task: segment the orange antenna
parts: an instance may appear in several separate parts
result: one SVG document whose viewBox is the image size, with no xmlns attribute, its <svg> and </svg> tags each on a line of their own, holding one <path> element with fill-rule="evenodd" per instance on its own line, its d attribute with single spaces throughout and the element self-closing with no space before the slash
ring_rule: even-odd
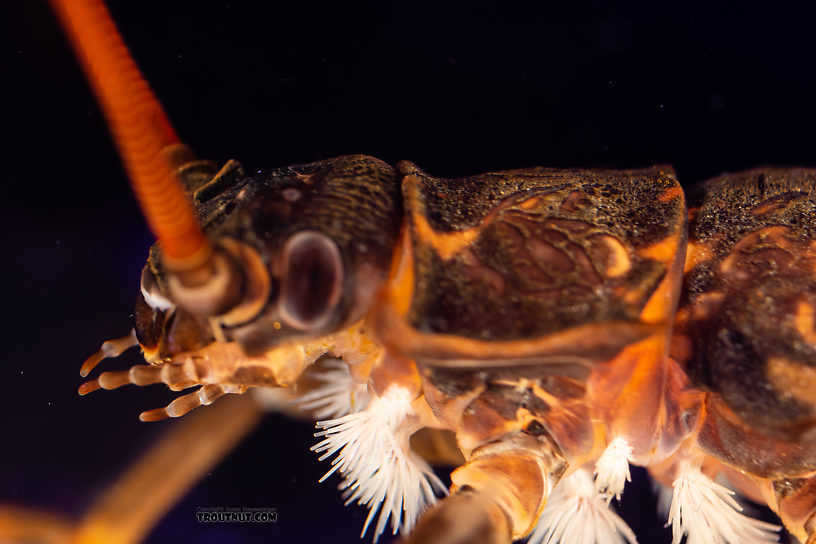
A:
<svg viewBox="0 0 816 544">
<path fill-rule="evenodd" d="M 131 57 L 108 11 L 101 0 L 50 0 L 72 44 L 105 114 L 113 136 L 139 202 L 149 226 L 158 239 L 162 250 L 162 262 L 169 268 L 180 272 L 198 267 L 209 260 L 211 249 L 195 218 L 192 207 L 181 185 L 173 174 L 173 168 L 163 151 L 169 146 L 180 142 L 161 106 Z"/>
</svg>

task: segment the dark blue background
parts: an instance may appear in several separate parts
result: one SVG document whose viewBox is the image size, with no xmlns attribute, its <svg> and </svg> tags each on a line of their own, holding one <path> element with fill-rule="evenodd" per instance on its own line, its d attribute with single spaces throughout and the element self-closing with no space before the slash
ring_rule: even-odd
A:
<svg viewBox="0 0 816 544">
<path fill-rule="evenodd" d="M 813 165 L 816 140 L 816 35 L 813 31 L 814 9 L 769 2 L 631 3 L 623 7 L 602 2 L 564 3 L 409 2 L 286 2 L 152 1 L 110 3 L 123 35 L 184 140 L 202 156 L 221 162 L 234 156 L 253 169 L 310 161 L 347 153 L 369 153 L 392 163 L 409 158 L 433 174 L 451 176 L 527 166 L 633 167 L 671 162 L 685 185 L 720 173 L 767 163 Z M 29 504 L 77 515 L 171 423 L 142 424 L 135 418 L 141 410 L 166 404 L 173 395 L 159 387 L 76 396 L 79 364 L 105 339 L 126 333 L 140 271 L 150 240 L 93 100 L 45 2 L 20 0 L 9 5 L 0 88 L 4 134 L 1 211 L 3 243 L 2 436 L 0 451 L 0 500 Z M 195 488 L 152 533 L 150 542 L 355 542 L 366 513 L 361 508 L 344 508 L 332 483 L 315 483 L 325 469 L 307 449 L 314 441 L 310 425 L 270 415 L 258 431 Z M 643 544 L 668 541 L 647 482 L 639 477 L 623 498 L 623 512 Z M 194 521 L 196 506 L 278 506 L 279 522 L 273 526 L 201 526 Z M 138 359 L 133 354 L 109 367 L 124 368 Z"/>
</svg>

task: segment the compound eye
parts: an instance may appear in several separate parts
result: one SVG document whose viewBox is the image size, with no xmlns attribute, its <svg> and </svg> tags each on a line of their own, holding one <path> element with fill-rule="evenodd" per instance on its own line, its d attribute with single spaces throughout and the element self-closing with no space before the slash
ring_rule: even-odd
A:
<svg viewBox="0 0 816 544">
<path fill-rule="evenodd" d="M 281 290 L 280 309 L 283 319 L 289 326 L 302 331 L 315 331 L 326 325 L 341 298 L 344 272 L 340 252 L 332 239 L 318 231 L 302 231 L 290 237 L 284 246 L 282 255 L 283 271 Z"/>
</svg>

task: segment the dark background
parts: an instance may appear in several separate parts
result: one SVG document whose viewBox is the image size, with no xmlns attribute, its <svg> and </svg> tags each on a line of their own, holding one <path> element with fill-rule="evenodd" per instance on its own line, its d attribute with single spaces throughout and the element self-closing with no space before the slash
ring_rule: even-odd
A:
<svg viewBox="0 0 816 544">
<path fill-rule="evenodd" d="M 408 158 L 435 175 L 460 176 L 489 170 L 533 166 L 637 167 L 670 162 L 685 185 L 725 172 L 767 163 L 814 165 L 816 105 L 814 9 L 772 2 L 608 4 L 442 2 L 438 4 L 373 2 L 211 2 L 187 1 L 110 2 L 124 37 L 182 137 L 202 158 L 242 160 L 249 170 L 312 161 L 347 153 L 368 153 L 392 163 Z M 127 333 L 139 274 L 151 239 L 136 208 L 99 111 L 45 2 L 20 0 L 9 5 L 0 88 L 4 133 L 1 214 L 3 243 L 2 442 L 0 449 L 0 499 L 77 515 L 171 423 L 142 424 L 135 418 L 140 411 L 166 404 L 174 395 L 158 387 L 76 396 L 79 364 L 105 339 Z M 326 469 L 307 448 L 315 442 L 309 425 L 270 415 L 256 433 L 195 488 L 150 535 L 150 542 L 356 542 L 366 511 L 343 506 L 333 483 L 315 483 Z M 639 477 L 623 497 L 623 513 L 644 544 L 670 541 L 646 481 Z M 195 523 L 196 506 L 277 506 L 280 520 L 275 526 L 205 526 Z M 135 353 L 107 366 L 121 369 L 138 361 Z"/>
</svg>

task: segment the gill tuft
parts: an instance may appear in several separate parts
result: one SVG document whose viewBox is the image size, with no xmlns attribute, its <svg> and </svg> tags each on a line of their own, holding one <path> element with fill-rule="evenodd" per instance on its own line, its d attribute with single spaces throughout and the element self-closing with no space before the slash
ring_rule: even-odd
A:
<svg viewBox="0 0 816 544">
<path fill-rule="evenodd" d="M 597 492 L 592 476 L 588 469 L 582 468 L 562 479 L 553 490 L 535 528 L 528 539 L 528 544 L 623 544 L 627 541 L 633 544 L 638 544 L 634 532 L 609 504 L 607 494 Z"/>
<path fill-rule="evenodd" d="M 366 410 L 336 419 L 318 422 L 316 437 L 323 437 L 322 441 L 310 449 L 321 454 L 320 461 L 333 456 L 332 467 L 319 481 L 323 481 L 337 471 L 343 479 L 339 485 L 347 504 L 355 501 L 371 509 L 361 532 L 362 537 L 379 511 L 373 538 L 375 542 L 383 532 L 390 517 L 393 535 L 401 530 L 404 534 L 410 531 L 420 513 L 436 500 L 436 492 L 445 492 L 445 487 L 426 462 L 410 449 L 409 437 L 420 428 L 419 419 L 410 405 L 414 395 L 404 387 L 392 386 L 381 396 L 372 398 Z"/>
<path fill-rule="evenodd" d="M 751 518 L 741 513 L 742 508 L 733 497 L 734 492 L 716 483 L 700 471 L 700 462 L 682 461 L 679 467 L 678 474 L 673 483 L 673 490 L 668 522 L 672 527 L 673 539 L 671 544 L 680 544 L 684 535 L 689 535 L 685 544 L 768 544 L 778 542 L 779 526 Z"/>
<path fill-rule="evenodd" d="M 613 496 L 619 501 L 626 482 L 631 482 L 631 476 L 629 466 L 629 462 L 633 449 L 624 438 L 616 437 L 607 447 L 596 463 L 595 470 L 595 489 L 597 493 L 606 495 L 609 502 Z"/>
</svg>

